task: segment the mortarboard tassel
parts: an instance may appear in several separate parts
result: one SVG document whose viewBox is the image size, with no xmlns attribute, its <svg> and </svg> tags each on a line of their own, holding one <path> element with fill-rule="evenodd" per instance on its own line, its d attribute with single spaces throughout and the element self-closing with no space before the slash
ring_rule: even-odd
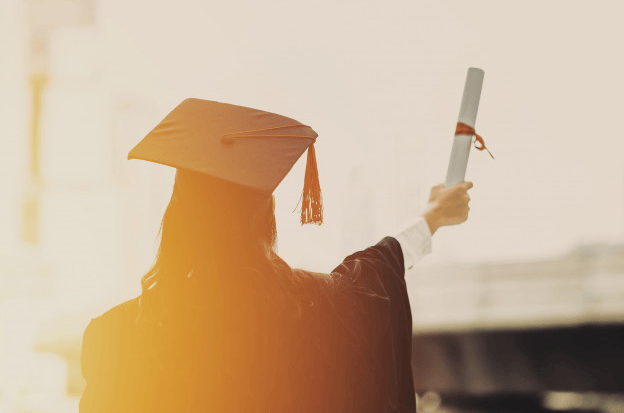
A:
<svg viewBox="0 0 624 413">
<path fill-rule="evenodd" d="M 314 145 L 314 143 L 307 148 L 307 160 L 302 198 L 301 221 L 301 225 L 312 223 L 319 225 L 323 223 L 323 216 L 322 195 L 319 180 Z"/>
</svg>

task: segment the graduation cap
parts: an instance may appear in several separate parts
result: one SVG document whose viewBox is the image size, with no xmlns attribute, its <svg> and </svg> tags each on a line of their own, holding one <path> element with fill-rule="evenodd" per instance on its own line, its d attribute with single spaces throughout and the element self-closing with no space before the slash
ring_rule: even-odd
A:
<svg viewBox="0 0 624 413">
<path fill-rule="evenodd" d="M 128 159 L 139 159 L 201 173 L 263 192 L 272 193 L 307 148 L 307 160 L 302 199 L 301 224 L 313 223 L 321 225 L 322 221 L 322 197 L 318 177 L 314 144 L 318 135 L 312 128 L 292 119 L 276 114 L 255 109 L 199 99 L 186 99 L 171 112 L 129 152 Z"/>
</svg>

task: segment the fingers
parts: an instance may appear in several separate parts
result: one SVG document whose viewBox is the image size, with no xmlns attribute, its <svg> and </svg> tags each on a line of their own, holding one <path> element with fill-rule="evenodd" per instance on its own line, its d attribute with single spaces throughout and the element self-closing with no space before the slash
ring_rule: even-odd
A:
<svg viewBox="0 0 624 413">
<path fill-rule="evenodd" d="M 453 225 L 465 222 L 468 218 L 470 207 L 468 205 L 471 199 L 467 191 L 473 187 L 473 182 L 463 182 L 448 188 L 441 184 L 434 186 L 431 191 L 430 203 L 435 209 L 439 215 L 439 226 Z"/>
<path fill-rule="evenodd" d="M 449 193 L 456 199 L 461 201 L 462 200 L 469 200 L 469 196 L 467 190 L 468 192 L 469 187 L 466 185 L 462 183 L 450 188 Z"/>
<path fill-rule="evenodd" d="M 467 215 L 468 211 L 469 213 L 470 208 L 467 203 L 466 203 L 455 206 L 451 211 L 451 213 L 454 215 Z"/>
<path fill-rule="evenodd" d="M 466 191 L 472 188 L 473 187 L 473 183 L 471 182 L 463 182 L 457 185 L 458 188 L 462 188 L 461 189 Z"/>
<path fill-rule="evenodd" d="M 471 182 L 463 182 L 453 187 L 455 194 L 456 199 L 461 202 L 468 203 L 469 200 L 470 202 L 470 198 L 467 192 L 467 191 L 474 186 Z"/>
<path fill-rule="evenodd" d="M 457 219 L 457 223 L 461 223 L 466 221 L 468 218 L 470 207 L 466 204 L 458 208 L 455 218 Z"/>
</svg>

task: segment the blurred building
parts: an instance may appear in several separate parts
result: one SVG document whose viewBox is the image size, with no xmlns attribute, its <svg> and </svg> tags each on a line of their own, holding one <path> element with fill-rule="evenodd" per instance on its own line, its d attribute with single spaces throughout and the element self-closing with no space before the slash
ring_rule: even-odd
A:
<svg viewBox="0 0 624 413">
<path fill-rule="evenodd" d="M 116 95 L 108 90 L 101 40 L 95 18 L 95 2 L 91 0 L 7 0 L 0 3 L 0 53 L 4 56 L 0 80 L 3 92 L 0 96 L 0 123 L 5 137 L 1 179 L 4 194 L 0 209 L 2 259 L 0 273 L 0 412 L 74 412 L 83 386 L 79 363 L 81 334 L 90 318 L 111 305 L 139 292 L 139 277 L 127 278 L 130 271 L 138 274 L 146 269 L 139 264 L 140 258 L 152 254 L 151 241 L 137 242 L 132 235 L 151 233 L 143 227 L 154 215 L 139 210 L 153 203 L 154 188 L 143 175 L 129 181 L 125 179 L 127 169 L 121 166 L 128 143 L 123 140 L 128 131 L 137 132 L 136 125 L 152 107 L 131 96 Z M 135 121 L 127 121 L 129 112 Z"/>
<path fill-rule="evenodd" d="M 417 268 L 409 275 L 410 295 L 414 317 L 414 327 L 416 331 L 425 332 L 485 329 L 526 328 L 538 328 L 542 326 L 562 325 L 573 326 L 588 323 L 624 322 L 624 245 L 597 244 L 579 247 L 560 257 L 542 261 L 465 264 Z"/>
<path fill-rule="evenodd" d="M 413 363 L 416 390 L 421 394 L 432 390 L 443 397 L 447 406 L 463 406 L 472 408 L 458 411 L 509 411 L 520 412 L 547 411 L 548 405 L 555 410 L 610 412 L 624 410 L 624 359 L 621 352 L 624 347 L 624 245 L 591 245 L 577 248 L 569 253 L 555 259 L 532 262 L 487 263 L 418 269 L 412 281 L 411 301 L 414 320 Z"/>
</svg>

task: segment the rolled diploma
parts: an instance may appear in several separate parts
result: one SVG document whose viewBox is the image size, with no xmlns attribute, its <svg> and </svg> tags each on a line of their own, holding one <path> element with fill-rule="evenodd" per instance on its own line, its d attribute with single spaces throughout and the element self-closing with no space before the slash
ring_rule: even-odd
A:
<svg viewBox="0 0 624 413">
<path fill-rule="evenodd" d="M 484 71 L 477 68 L 469 68 L 467 74 L 459 115 L 458 121 L 466 124 L 474 128 L 481 94 Z M 464 181 L 470 149 L 473 136 L 455 135 L 452 148 L 445 183 L 445 187 L 449 187 L 455 185 Z"/>
</svg>

